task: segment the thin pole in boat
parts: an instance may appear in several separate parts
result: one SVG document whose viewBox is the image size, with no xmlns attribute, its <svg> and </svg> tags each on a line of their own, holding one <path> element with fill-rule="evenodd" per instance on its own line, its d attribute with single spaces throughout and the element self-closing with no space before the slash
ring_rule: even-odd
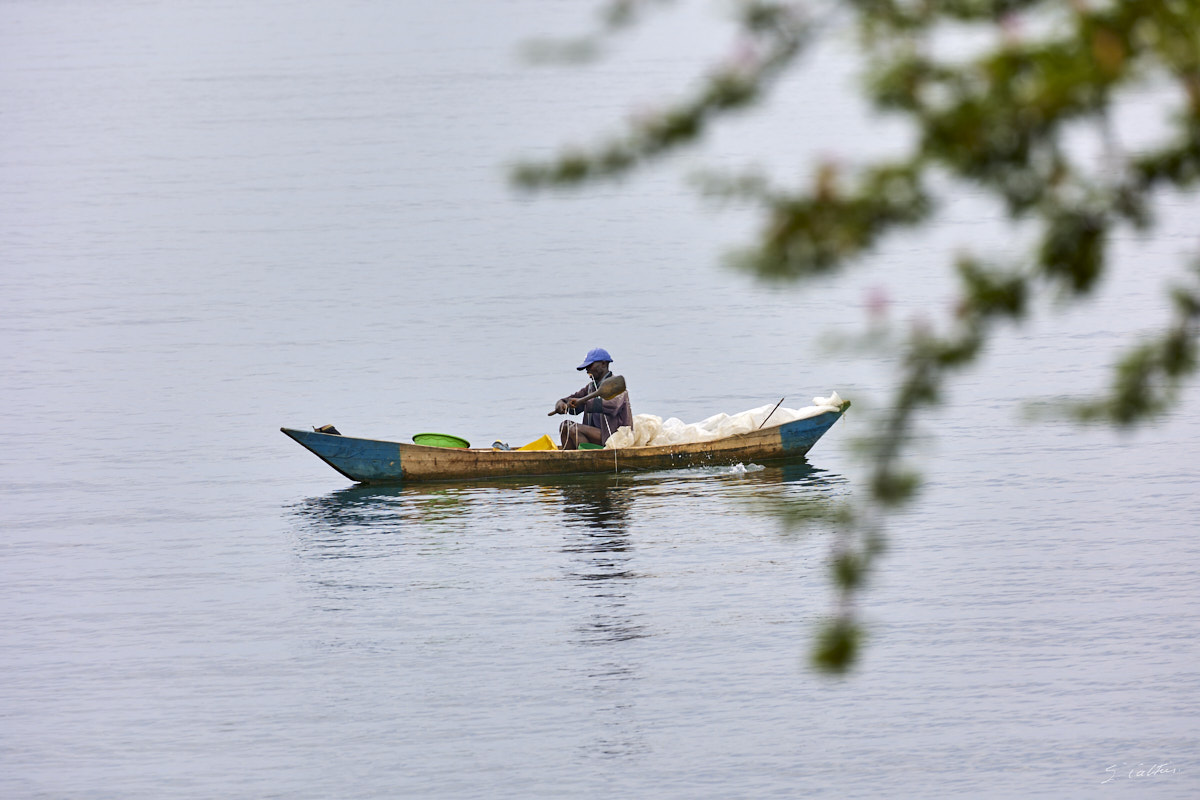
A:
<svg viewBox="0 0 1200 800">
<path fill-rule="evenodd" d="M 786 398 L 786 396 L 780 399 L 780 400 L 772 410 L 758 427 L 758 429 L 761 429 L 774 413 Z"/>
</svg>

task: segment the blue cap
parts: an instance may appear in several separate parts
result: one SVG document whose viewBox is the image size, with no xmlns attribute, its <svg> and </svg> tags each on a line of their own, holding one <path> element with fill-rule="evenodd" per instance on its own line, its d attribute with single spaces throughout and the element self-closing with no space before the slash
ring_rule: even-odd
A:
<svg viewBox="0 0 1200 800">
<path fill-rule="evenodd" d="M 582 364 L 576 370 L 584 370 L 593 363 L 598 362 L 610 362 L 613 360 L 609 353 L 604 348 L 593 348 L 587 354 Z"/>
</svg>

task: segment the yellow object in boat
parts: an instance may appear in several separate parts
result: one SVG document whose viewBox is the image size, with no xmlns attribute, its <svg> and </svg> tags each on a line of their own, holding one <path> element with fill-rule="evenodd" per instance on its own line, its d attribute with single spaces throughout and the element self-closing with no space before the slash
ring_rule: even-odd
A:
<svg viewBox="0 0 1200 800">
<path fill-rule="evenodd" d="M 522 451 L 543 450 L 555 450 L 559 449 L 549 435 L 543 435 L 542 437 L 530 443 L 515 449 Z"/>
</svg>

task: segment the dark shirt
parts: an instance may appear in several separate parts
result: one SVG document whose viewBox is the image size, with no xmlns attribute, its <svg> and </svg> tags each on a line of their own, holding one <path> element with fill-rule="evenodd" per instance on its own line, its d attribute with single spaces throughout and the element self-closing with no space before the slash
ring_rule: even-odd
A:
<svg viewBox="0 0 1200 800">
<path fill-rule="evenodd" d="M 615 398 L 607 400 L 597 397 L 574 409 L 570 409 L 567 413 L 576 414 L 583 413 L 581 424 L 597 428 L 601 433 L 601 444 L 606 443 L 609 437 L 621 426 L 632 427 L 632 415 L 628 392 L 624 392 Z M 564 401 L 572 397 L 581 398 L 594 391 L 598 386 L 593 379 L 588 385 L 569 396 Z M 602 380 L 613 376 L 609 371 Z"/>
</svg>

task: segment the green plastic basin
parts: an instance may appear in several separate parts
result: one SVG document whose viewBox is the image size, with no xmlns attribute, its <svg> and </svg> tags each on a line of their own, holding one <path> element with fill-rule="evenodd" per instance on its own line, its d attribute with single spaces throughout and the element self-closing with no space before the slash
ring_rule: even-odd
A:
<svg viewBox="0 0 1200 800">
<path fill-rule="evenodd" d="M 426 446 L 450 448 L 469 448 L 469 442 L 463 438 L 452 435 L 439 433 L 420 433 L 413 436 L 413 440 L 415 444 Z"/>
</svg>

